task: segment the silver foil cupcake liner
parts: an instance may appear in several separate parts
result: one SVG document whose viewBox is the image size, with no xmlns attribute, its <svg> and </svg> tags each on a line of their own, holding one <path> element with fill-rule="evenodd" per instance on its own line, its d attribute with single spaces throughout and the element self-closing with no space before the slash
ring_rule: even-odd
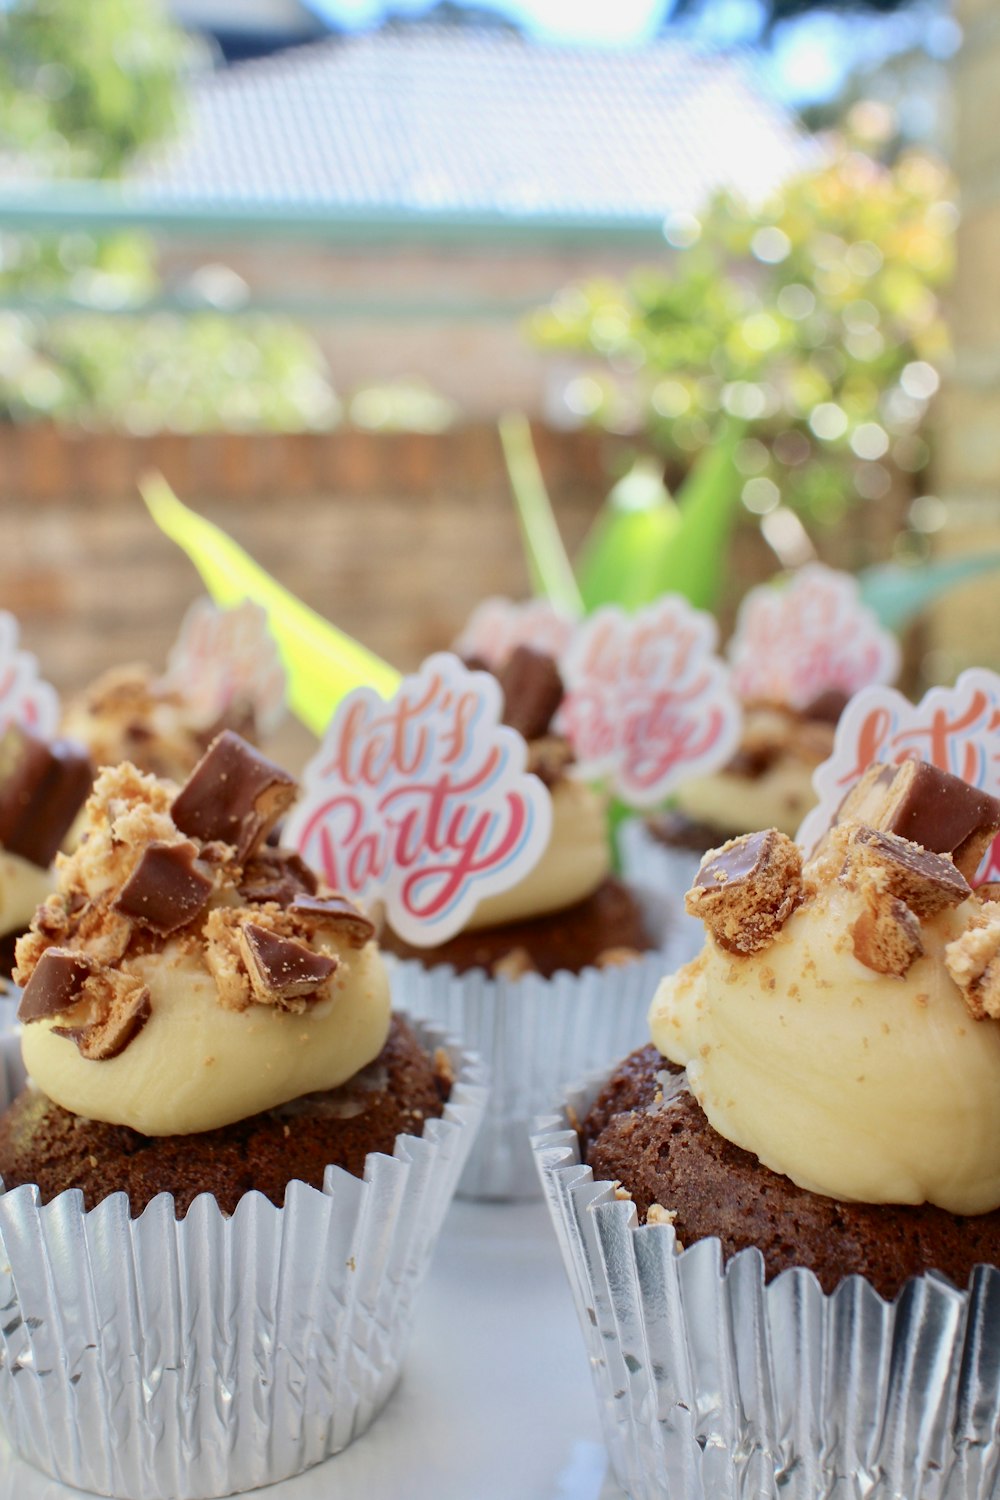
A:
<svg viewBox="0 0 1000 1500">
<path fill-rule="evenodd" d="M 659 893 L 669 901 L 676 925 L 674 935 L 673 950 L 677 967 L 693 958 L 701 949 L 704 942 L 704 927 L 701 921 L 687 913 L 684 906 L 684 895 L 693 884 L 703 856 L 690 850 L 668 847 L 653 837 L 643 818 L 637 816 L 624 819 L 618 828 L 618 848 L 623 876 L 629 882 Z"/>
<path fill-rule="evenodd" d="M 416 1028 L 425 1048 L 447 1047 L 456 1079 L 442 1119 L 427 1121 L 422 1137 L 398 1136 L 393 1155 L 370 1154 L 363 1181 L 331 1166 L 321 1191 L 293 1180 L 280 1210 L 258 1193 L 247 1193 L 228 1219 L 208 1194 L 195 1200 L 184 1220 L 175 1220 L 173 1198 L 161 1194 L 134 1220 L 122 1192 L 86 1212 L 76 1189 L 40 1206 L 37 1189 L 26 1185 L 0 1195 L 0 1418 L 18 1454 L 65 1485 L 129 1500 L 204 1500 L 277 1482 L 336 1454 L 367 1428 L 396 1385 L 411 1326 L 414 1303 L 486 1099 L 480 1061 L 453 1046 L 433 1027 Z M 24 1084 L 17 1035 L 0 1038 L 0 1104 Z"/>
<path fill-rule="evenodd" d="M 458 1196 L 494 1200 L 537 1199 L 542 1194 L 531 1154 L 530 1133 L 536 1118 L 571 1080 L 609 1065 L 648 1039 L 648 1010 L 660 979 L 678 965 L 675 922 L 667 904 L 657 893 L 636 889 L 648 927 L 661 946 L 632 962 L 602 970 L 589 968 L 576 975 L 563 971 L 548 979 L 533 973 L 517 979 L 494 978 L 481 969 L 458 974 L 448 965 L 427 969 L 418 961 L 387 958 L 395 1007 L 459 1035 L 484 1059 L 492 1081 L 483 1123 L 459 1182 Z"/>
<path fill-rule="evenodd" d="M 573 1089 L 562 1112 L 541 1120 L 532 1146 L 568 1274 L 592 1370 L 603 1429 L 616 1478 L 631 1500 L 924 1500 L 987 1500 L 1000 1494 L 1000 1270 L 979 1266 L 965 1291 L 932 1273 L 909 1280 L 893 1303 L 886 1303 L 862 1277 L 851 1277 L 826 1296 L 810 1270 L 794 1268 L 765 1286 L 762 1256 L 751 1248 L 724 1263 L 718 1239 L 704 1239 L 681 1251 L 670 1224 L 639 1226 L 634 1206 L 582 1165 L 574 1120 L 583 1118 L 602 1083 Z"/>
</svg>

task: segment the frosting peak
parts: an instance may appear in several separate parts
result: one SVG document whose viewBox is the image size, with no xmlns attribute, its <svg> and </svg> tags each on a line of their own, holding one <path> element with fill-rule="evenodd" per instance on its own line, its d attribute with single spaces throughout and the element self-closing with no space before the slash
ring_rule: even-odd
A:
<svg viewBox="0 0 1000 1500">
<path fill-rule="evenodd" d="M 59 860 L 59 890 L 39 909 L 30 932 L 18 945 L 17 979 L 25 985 L 21 1008 L 25 1064 L 34 1082 L 54 1101 L 75 1113 L 160 1136 L 208 1130 L 346 1080 L 379 1054 L 389 1026 L 389 990 L 368 919 L 341 896 L 318 889 L 316 879 L 297 857 L 265 844 L 268 832 L 296 794 L 293 779 L 228 731 L 215 741 L 181 790 L 125 764 L 103 771 L 87 804 L 84 835 L 74 854 Z"/>
<path fill-rule="evenodd" d="M 667 1058 L 686 1067 L 689 1084 L 715 1130 L 803 1188 L 837 1198 L 890 1203 L 932 1203 L 958 1214 L 978 1214 L 1000 1205 L 1000 903 L 971 890 L 958 863 L 1000 824 L 1000 802 L 943 782 L 929 766 L 920 770 L 923 837 L 945 845 L 935 850 L 893 831 L 903 809 L 910 817 L 915 770 L 887 771 L 877 797 L 866 804 L 867 822 L 846 821 L 832 831 L 814 859 L 802 866 L 801 850 L 775 831 L 734 841 L 707 855 L 687 904 L 706 921 L 710 933 L 702 955 L 660 985 L 649 1015 L 653 1040 Z M 931 795 L 948 802 L 956 817 L 926 817 Z M 962 858 L 951 858 L 961 836 Z"/>
</svg>

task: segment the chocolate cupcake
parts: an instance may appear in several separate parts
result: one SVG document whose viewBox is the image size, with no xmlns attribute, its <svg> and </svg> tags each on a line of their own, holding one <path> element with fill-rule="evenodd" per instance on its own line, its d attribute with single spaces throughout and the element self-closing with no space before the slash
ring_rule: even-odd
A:
<svg viewBox="0 0 1000 1500">
<path fill-rule="evenodd" d="M 385 950 L 430 966 L 448 964 L 458 973 L 481 968 L 496 977 L 514 979 L 533 972 L 547 978 L 560 971 L 577 974 L 587 967 L 619 964 L 658 947 L 639 897 L 614 874 L 605 800 L 599 792 L 574 776 L 572 747 L 552 727 L 564 695 L 563 684 L 553 658 L 520 644 L 496 673 L 504 694 L 503 722 L 522 735 L 529 747 L 527 769 L 539 777 L 551 793 L 554 831 L 541 861 L 514 887 L 483 901 L 463 931 L 448 942 L 429 948 L 418 948 L 387 928 L 381 939 Z"/>
<path fill-rule="evenodd" d="M 1000 825 L 1000 802 L 931 767 L 911 762 L 899 768 L 875 767 L 846 799 L 836 824 L 810 860 L 777 829 L 743 837 L 707 854 L 688 902 L 709 931 L 704 953 L 660 986 L 649 1017 L 655 1045 L 634 1053 L 607 1082 L 573 1092 L 567 1111 L 535 1139 L 539 1165 L 575 1289 L 618 1475 L 633 1495 L 694 1495 L 779 1494 L 791 1472 L 804 1495 L 826 1494 L 836 1474 L 857 1493 L 992 1495 L 993 1453 L 1000 1393 L 988 1331 L 1000 1293 L 1000 941 L 1000 903 L 968 884 Z"/>
<path fill-rule="evenodd" d="M 114 766 L 126 761 L 146 773 L 183 782 L 219 733 L 228 728 L 253 743 L 258 737 L 254 713 L 250 702 L 235 702 L 221 717 L 216 713 L 207 718 L 201 707 L 177 685 L 167 681 L 143 664 L 127 664 L 104 672 L 67 703 L 63 718 L 63 731 L 87 746 L 95 767 Z"/>
<path fill-rule="evenodd" d="M 553 832 L 540 862 L 515 885 L 484 900 L 462 933 L 429 949 L 405 943 L 389 929 L 382 946 L 401 961 L 394 968 L 394 992 L 408 1013 L 457 1031 L 486 1059 L 492 1074 L 492 1089 L 484 1122 L 459 1188 L 462 1195 L 493 1199 L 526 1198 L 539 1194 L 528 1147 L 531 1120 L 562 1081 L 606 1063 L 643 1036 L 649 991 L 662 969 L 673 926 L 664 903 L 614 877 L 604 795 L 574 776 L 571 747 L 551 729 L 564 689 L 553 659 L 520 645 L 496 674 L 504 691 L 504 721 L 528 741 L 528 768 L 544 781 L 552 796 Z"/>
<path fill-rule="evenodd" d="M 440 1048 L 436 1036 L 390 1016 L 388 984 L 370 922 L 353 904 L 321 886 L 299 858 L 265 842 L 297 791 L 292 778 L 229 731 L 215 740 L 182 788 L 124 764 L 101 772 L 87 805 L 84 834 L 74 854 L 60 858 L 58 886 L 17 946 L 23 1061 L 29 1080 L 0 1116 L 0 1244 L 11 1269 L 1 1384 L 11 1440 L 23 1455 L 64 1482 L 121 1496 L 208 1497 L 273 1482 L 337 1451 L 373 1419 L 397 1379 L 412 1302 L 466 1151 L 479 1100 L 466 1059 Z M 64 1439 L 84 1426 L 85 1412 L 109 1435 L 96 1454 Z M 183 1389 L 163 1378 L 163 1364 L 184 1372 Z M 18 1071 L 5 1054 L 7 1080 Z"/>
</svg>

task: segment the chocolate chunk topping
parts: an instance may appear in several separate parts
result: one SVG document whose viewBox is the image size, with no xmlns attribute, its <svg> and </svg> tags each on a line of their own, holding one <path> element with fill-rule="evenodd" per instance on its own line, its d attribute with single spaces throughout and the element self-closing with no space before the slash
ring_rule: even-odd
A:
<svg viewBox="0 0 1000 1500">
<path fill-rule="evenodd" d="M 161 841 L 152 841 L 145 850 L 132 874 L 112 903 L 113 908 L 163 937 L 188 924 L 203 910 L 213 889 L 213 879 L 199 859 L 197 846 L 191 841 L 170 845 Z"/>
<path fill-rule="evenodd" d="M 15 726 L 7 732 L 0 747 L 0 845 L 43 869 L 49 866 L 93 783 L 93 769 L 86 749 L 70 740 L 57 740 L 47 743 Z"/>
<path fill-rule="evenodd" d="M 1000 827 L 1000 801 L 957 777 L 921 761 L 907 761 L 899 766 L 872 765 L 844 800 L 837 814 L 837 824 L 856 821 L 900 836 L 939 854 L 950 854 L 962 875 L 971 880 Z"/>
<path fill-rule="evenodd" d="M 83 987 L 92 972 L 92 966 L 89 960 L 81 954 L 52 946 L 42 953 L 24 989 L 17 1014 L 20 1021 L 26 1024 L 61 1014 L 71 1009 L 79 1001 Z"/>
<path fill-rule="evenodd" d="M 285 938 L 255 923 L 245 923 L 240 930 L 240 949 L 255 997 L 259 1002 L 279 1005 L 314 994 L 337 969 L 339 960 L 335 957 L 315 952 L 299 940 Z"/>
<path fill-rule="evenodd" d="M 505 704 L 503 722 L 517 731 L 528 741 L 539 738 L 547 733 L 564 694 L 564 688 L 554 658 L 521 644 L 513 652 L 497 676 L 503 690 Z"/>
<path fill-rule="evenodd" d="M 688 912 L 701 918 L 720 947 L 737 954 L 752 954 L 768 945 L 803 898 L 801 852 L 794 842 L 775 828 L 743 836 L 707 853 L 685 901 Z"/>
<path fill-rule="evenodd" d="M 929 918 L 949 906 L 957 905 L 972 894 L 970 886 L 949 857 L 926 849 L 896 834 L 861 826 L 852 839 L 844 877 L 849 881 L 853 871 L 859 868 L 879 873 L 881 887 L 903 902 L 919 919 Z"/>
<path fill-rule="evenodd" d="M 276 849 L 266 846 L 246 864 L 239 889 L 242 900 L 253 903 L 274 902 L 284 907 L 301 895 L 313 895 L 317 888 L 316 876 L 294 851 Z"/>
<path fill-rule="evenodd" d="M 174 822 L 181 832 L 207 842 L 217 840 L 232 846 L 238 863 L 242 863 L 264 840 L 272 827 L 292 803 L 297 792 L 294 778 L 260 754 L 230 730 L 218 736 L 193 771 L 171 807 Z"/>
<path fill-rule="evenodd" d="M 346 898 L 339 894 L 325 895 L 304 895 L 295 897 L 288 908 L 292 915 L 314 920 L 317 926 L 328 925 L 342 929 L 351 945 L 360 948 L 375 936 L 375 925 L 362 911 Z"/>
<path fill-rule="evenodd" d="M 139 1034 L 151 1014 L 149 991 L 138 977 L 119 971 L 105 970 L 89 979 L 80 999 L 89 1005 L 91 1018 L 80 1025 L 53 1028 L 53 1034 L 72 1040 L 77 1046 L 82 1056 L 93 1061 L 107 1060 L 119 1055 Z"/>
<path fill-rule="evenodd" d="M 912 964 L 923 952 L 919 919 L 905 903 L 869 882 L 864 892 L 865 905 L 852 930 L 854 956 L 873 972 L 904 977 Z"/>
</svg>

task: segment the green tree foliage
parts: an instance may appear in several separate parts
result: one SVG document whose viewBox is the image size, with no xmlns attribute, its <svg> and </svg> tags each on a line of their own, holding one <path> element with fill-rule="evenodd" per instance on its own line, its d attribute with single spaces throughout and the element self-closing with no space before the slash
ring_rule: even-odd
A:
<svg viewBox="0 0 1000 1500">
<path fill-rule="evenodd" d="M 148 431 L 161 427 L 189 430 L 218 428 L 294 430 L 330 426 L 339 414 L 318 347 L 305 331 L 281 319 L 196 312 L 185 317 L 142 313 L 143 304 L 160 289 L 154 246 L 145 235 L 0 233 L 0 419 L 27 421 L 43 418 Z M 22 180 L 119 176 L 140 151 L 157 145 L 183 118 L 182 76 L 192 44 L 166 20 L 156 0 L 17 0 L 0 14 L 0 151 Z"/>
<path fill-rule="evenodd" d="M 816 524 L 836 524 L 850 504 L 889 492 L 892 466 L 917 472 L 929 457 L 920 424 L 939 380 L 935 370 L 948 345 L 938 293 L 950 275 L 955 214 L 946 169 L 927 155 L 907 153 L 887 167 L 847 141 L 838 141 L 814 169 L 795 179 L 769 204 L 756 208 L 728 196 L 715 199 L 699 223 L 685 220 L 667 229 L 674 242 L 687 245 L 662 264 L 637 271 L 625 285 L 606 280 L 565 289 L 532 322 L 533 335 L 546 348 L 581 356 L 565 395 L 573 410 L 613 431 L 640 433 L 673 472 L 687 469 L 734 417 L 746 425 L 735 457 L 744 506 L 761 516 L 783 503 Z"/>
<path fill-rule="evenodd" d="M 185 52 L 184 39 L 149 0 L 22 0 L 0 15 L 0 139 L 5 149 L 26 152 L 54 176 L 115 176 L 140 148 L 168 134 L 176 122 L 179 107 L 178 74 Z"/>
</svg>

